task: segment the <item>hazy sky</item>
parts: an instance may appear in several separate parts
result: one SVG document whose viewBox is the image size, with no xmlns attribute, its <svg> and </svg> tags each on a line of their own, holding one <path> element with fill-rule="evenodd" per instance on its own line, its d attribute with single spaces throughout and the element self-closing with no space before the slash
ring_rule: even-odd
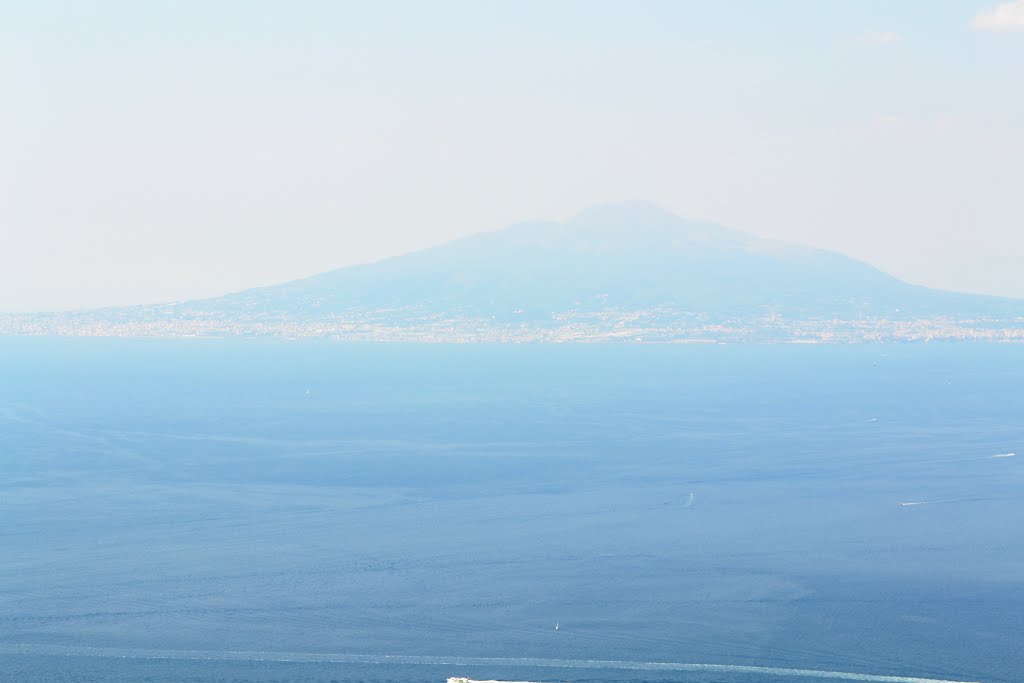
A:
<svg viewBox="0 0 1024 683">
<path fill-rule="evenodd" d="M 1024 297 L 1024 0 L 811 0 L 455 2 L 59 2 L 9 0 L 0 4 L 0 312 L 181 299 L 266 284 L 380 258 L 531 218 L 563 219 L 590 205 L 634 197 L 652 200 L 686 217 L 716 221 L 748 232 L 843 251 L 914 283 Z"/>
</svg>

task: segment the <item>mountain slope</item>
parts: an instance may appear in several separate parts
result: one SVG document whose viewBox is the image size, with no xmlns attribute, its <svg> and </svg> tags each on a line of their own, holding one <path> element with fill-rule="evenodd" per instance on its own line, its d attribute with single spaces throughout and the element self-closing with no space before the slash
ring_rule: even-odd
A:
<svg viewBox="0 0 1024 683">
<path fill-rule="evenodd" d="M 793 316 L 899 316 L 1001 313 L 1022 309 L 1018 302 L 989 297 L 947 293 L 906 284 L 872 267 L 839 254 L 766 240 L 714 225 L 689 222 L 647 203 L 624 203 L 588 209 L 566 223 L 529 222 L 491 233 L 479 234 L 429 249 L 367 265 L 345 268 L 277 286 L 251 290 L 194 304 L 196 309 L 335 314 L 355 309 L 412 308 L 438 313 L 459 312 L 505 319 L 544 319 L 556 312 L 640 309 L 663 306 L 722 317 L 771 313 Z"/>
<path fill-rule="evenodd" d="M 349 267 L 274 286 L 252 289 L 220 297 L 174 304 L 116 308 L 74 313 L 0 317 L 0 334 L 59 334 L 113 336 L 312 336 L 354 340 L 468 341 L 599 341 L 622 340 L 679 341 L 834 341 L 964 339 L 1024 341 L 1024 301 L 945 292 L 907 284 L 868 265 L 836 253 L 770 241 L 714 225 L 687 221 L 650 204 L 634 202 L 593 208 L 564 223 L 538 222 L 521 224 L 371 264 Z"/>
</svg>

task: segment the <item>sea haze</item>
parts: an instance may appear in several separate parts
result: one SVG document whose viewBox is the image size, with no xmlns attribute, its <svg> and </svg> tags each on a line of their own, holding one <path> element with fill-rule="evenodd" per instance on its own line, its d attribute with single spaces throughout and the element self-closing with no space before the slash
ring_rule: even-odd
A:
<svg viewBox="0 0 1024 683">
<path fill-rule="evenodd" d="M 59 339 L 0 339 L 0 680 L 297 681 L 301 680 L 440 681 L 447 676 L 555 681 L 753 681 L 804 679 L 738 670 L 654 670 L 643 663 L 668 662 L 805 669 L 968 681 L 1019 681 L 1024 665 L 1019 636 L 1024 630 L 1024 438 L 1021 346 L 988 344 L 815 346 L 471 345 L 334 344 L 310 341 Z M 581 660 L 623 660 L 644 665 L 628 670 Z"/>
</svg>

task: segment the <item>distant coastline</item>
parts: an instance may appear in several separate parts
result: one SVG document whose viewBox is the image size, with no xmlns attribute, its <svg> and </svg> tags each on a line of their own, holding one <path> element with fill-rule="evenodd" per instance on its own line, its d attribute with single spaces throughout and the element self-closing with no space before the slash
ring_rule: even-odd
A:
<svg viewBox="0 0 1024 683">
<path fill-rule="evenodd" d="M 135 316 L 111 315 L 106 311 L 0 315 L 0 336 L 42 336 L 140 338 L 237 338 L 326 339 L 344 342 L 497 343 L 629 343 L 689 344 L 749 343 L 821 344 L 933 342 L 1024 342 L 1024 319 L 962 319 L 954 318 L 789 320 L 777 316 L 743 319 L 708 320 L 708 316 L 668 311 L 611 311 L 595 313 L 570 313 L 547 320 L 528 320 L 516 323 L 464 316 L 417 315 L 416 311 L 372 312 L 307 319 L 268 315 L 216 316 L 191 316 L 167 307 L 140 307 Z"/>
</svg>

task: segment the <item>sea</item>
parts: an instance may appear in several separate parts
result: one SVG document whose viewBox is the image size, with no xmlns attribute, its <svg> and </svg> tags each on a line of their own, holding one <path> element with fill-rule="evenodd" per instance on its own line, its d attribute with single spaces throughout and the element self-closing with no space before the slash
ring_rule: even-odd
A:
<svg viewBox="0 0 1024 683">
<path fill-rule="evenodd" d="M 448 677 L 570 683 L 864 680 L 881 682 L 1024 681 L 1024 345 L 944 343 L 895 345 L 363 344 L 300 340 L 0 338 L 0 681 L 170 681 L 441 683 Z"/>
</svg>

